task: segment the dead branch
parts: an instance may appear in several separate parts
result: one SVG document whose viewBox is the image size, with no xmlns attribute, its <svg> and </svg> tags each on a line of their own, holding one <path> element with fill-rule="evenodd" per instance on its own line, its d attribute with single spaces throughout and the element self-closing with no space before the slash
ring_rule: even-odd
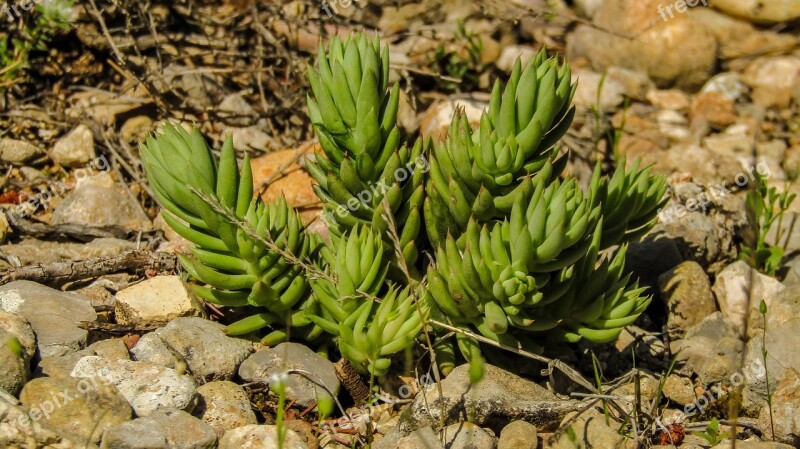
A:
<svg viewBox="0 0 800 449">
<path fill-rule="evenodd" d="M 136 250 L 132 250 L 113 257 L 88 259 L 81 261 L 67 261 L 48 264 L 39 264 L 10 268 L 0 271 L 0 285 L 17 280 L 28 280 L 52 286 L 58 286 L 79 280 L 96 278 L 105 275 L 125 272 L 143 276 L 147 271 L 158 272 L 175 272 L 177 265 L 177 257 L 173 254 Z"/>
</svg>

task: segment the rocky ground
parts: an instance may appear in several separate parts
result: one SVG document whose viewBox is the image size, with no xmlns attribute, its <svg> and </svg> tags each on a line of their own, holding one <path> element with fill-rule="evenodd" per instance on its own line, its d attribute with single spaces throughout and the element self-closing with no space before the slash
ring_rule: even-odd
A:
<svg viewBox="0 0 800 449">
<path fill-rule="evenodd" d="M 29 68 L 14 79 L 0 82 L 0 158 L 2 162 L 0 244 L 0 446 L 28 448 L 276 448 L 279 429 L 286 429 L 284 447 L 313 449 L 318 447 L 431 448 L 587 448 L 636 447 L 727 448 L 732 427 L 738 449 L 800 448 L 800 284 L 800 229 L 794 229 L 800 205 L 796 200 L 768 240 L 786 250 L 775 276 L 760 273 L 737 258 L 754 237 L 744 200 L 758 172 L 780 191 L 800 192 L 800 2 L 788 0 L 659 0 L 491 1 L 261 2 L 228 0 L 221 2 L 78 2 L 65 32 L 30 54 Z M 628 249 L 628 268 L 656 297 L 648 311 L 613 344 L 558 347 L 556 357 L 594 384 L 593 359 L 602 373 L 603 395 L 589 395 L 558 368 L 515 358 L 488 367 L 484 380 L 472 388 L 464 365 L 437 384 L 428 372 L 397 373 L 381 381 L 381 393 L 373 407 L 356 407 L 334 363 L 300 344 L 287 343 L 271 348 L 223 333 L 228 311 L 208 307 L 189 293 L 174 257 L 189 244 L 169 230 L 152 198 L 137 155 L 137 142 L 167 120 L 198 124 L 211 142 L 232 132 L 236 147 L 251 154 L 256 187 L 266 199 L 285 195 L 312 227 L 325 234 L 302 157 L 315 145 L 305 110 L 305 70 L 320 37 L 365 27 L 378 30 L 392 49 L 393 76 L 404 86 L 399 120 L 407 135 L 443 136 L 457 104 L 477 123 L 494 79 L 510 71 L 516 55 L 528 56 L 543 46 L 568 58 L 578 83 L 576 120 L 561 145 L 572 152 L 569 171 L 585 180 L 597 159 L 607 163 L 612 154 L 639 157 L 670 177 L 670 199 L 653 231 Z M 315 408 L 320 390 L 338 395 L 334 415 L 320 421 Z M 269 385 L 289 369 L 285 404 L 279 404 Z M 22 15 L 0 37 L 17 35 L 31 17 Z M 713 418 L 721 423 L 718 432 L 706 428 Z"/>
</svg>

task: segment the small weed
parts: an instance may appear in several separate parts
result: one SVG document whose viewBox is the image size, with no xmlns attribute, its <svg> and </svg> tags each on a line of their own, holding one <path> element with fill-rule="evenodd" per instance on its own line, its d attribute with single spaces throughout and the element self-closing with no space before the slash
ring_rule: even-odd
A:
<svg viewBox="0 0 800 449">
<path fill-rule="evenodd" d="M 704 432 L 693 432 L 693 434 L 702 438 L 708 442 L 712 447 L 716 446 L 722 442 L 726 437 L 719 432 L 719 423 L 716 418 L 712 418 L 712 419 L 706 428 Z"/>
<path fill-rule="evenodd" d="M 742 246 L 740 258 L 748 261 L 757 269 L 769 275 L 774 275 L 781 263 L 785 250 L 777 244 L 781 241 L 782 233 L 781 227 L 784 215 L 795 199 L 796 195 L 785 190 L 779 194 L 775 187 L 768 188 L 766 177 L 760 173 L 756 173 L 756 188 L 748 192 L 745 205 L 748 218 L 753 227 L 756 241 L 754 247 Z M 771 228 L 777 222 L 778 228 L 775 245 L 771 245 L 766 242 L 767 236 Z"/>
<path fill-rule="evenodd" d="M 483 43 L 479 36 L 465 29 L 464 23 L 459 20 L 454 41 L 463 43 L 466 54 L 449 49 L 443 44 L 439 45 L 434 54 L 432 63 L 438 66 L 441 72 L 449 77 L 462 80 L 459 82 L 443 80 L 440 86 L 443 90 L 451 92 L 462 91 L 468 92 L 478 87 L 478 79 L 484 68 L 481 58 L 483 50 Z"/>
</svg>

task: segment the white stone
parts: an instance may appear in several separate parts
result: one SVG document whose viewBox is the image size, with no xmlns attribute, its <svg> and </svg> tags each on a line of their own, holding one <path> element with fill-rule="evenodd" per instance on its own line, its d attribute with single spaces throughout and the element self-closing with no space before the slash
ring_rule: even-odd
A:
<svg viewBox="0 0 800 449">
<path fill-rule="evenodd" d="M 157 276 L 126 288 L 116 294 L 115 312 L 117 321 L 120 324 L 163 323 L 178 317 L 203 315 L 201 307 L 192 297 L 180 277 L 174 276 Z"/>
<path fill-rule="evenodd" d="M 157 410 L 171 408 L 191 412 L 195 406 L 197 395 L 194 381 L 190 375 L 182 375 L 174 370 L 150 363 L 126 360 L 111 360 L 97 356 L 87 356 L 78 361 L 71 373 L 71 377 L 82 378 L 87 377 L 98 378 L 115 386 L 131 405 L 139 417 L 146 416 Z"/>
<path fill-rule="evenodd" d="M 86 125 L 80 124 L 64 137 L 57 141 L 52 150 L 51 155 L 52 159 L 59 165 L 73 167 L 78 167 L 87 163 L 94 158 L 96 154 L 93 133 Z"/>
<path fill-rule="evenodd" d="M 725 317 L 731 321 L 735 329 L 740 335 L 744 336 L 745 324 L 749 313 L 758 313 L 759 303 L 763 299 L 769 308 L 774 296 L 786 288 L 783 284 L 775 279 L 757 272 L 743 261 L 737 261 L 720 272 L 713 287 L 720 309 Z M 748 302 L 750 306 L 748 311 Z"/>
</svg>

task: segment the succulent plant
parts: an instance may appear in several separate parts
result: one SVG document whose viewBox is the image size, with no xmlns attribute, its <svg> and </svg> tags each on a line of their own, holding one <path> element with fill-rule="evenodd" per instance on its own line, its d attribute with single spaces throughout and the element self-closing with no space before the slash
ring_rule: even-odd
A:
<svg viewBox="0 0 800 449">
<path fill-rule="evenodd" d="M 243 334 L 277 323 L 281 325 L 293 322 L 291 316 L 302 302 L 308 299 L 310 289 L 302 268 L 264 244 L 264 240 L 274 242 L 277 248 L 301 259 L 309 255 L 317 246 L 317 238 L 306 233 L 297 213 L 282 200 L 268 205 L 253 197 L 253 182 L 248 157 L 244 158 L 240 172 L 230 137 L 224 142 L 218 165 L 209 147 L 196 129 L 191 134 L 181 127 L 167 125 L 159 136 L 149 136 L 140 149 L 143 164 L 157 199 L 168 212 L 162 215 L 167 224 L 183 237 L 195 244 L 192 250 L 193 257 L 179 256 L 180 263 L 192 277 L 206 285 L 193 284 L 192 288 L 199 297 L 213 304 L 232 307 L 253 306 L 259 308 L 259 313 L 229 326 L 229 334 Z M 258 239 L 236 224 L 218 208 L 223 208 L 257 235 Z"/>
<path fill-rule="evenodd" d="M 650 229 L 665 198 L 666 180 L 636 162 L 629 168 L 622 158 L 611 177 L 603 176 L 598 164 L 586 190 L 572 177 L 561 175 L 567 160 L 555 145 L 569 127 L 575 111 L 570 103 L 575 89 L 568 66 L 541 52 L 523 67 L 518 59 L 506 86 L 497 81 L 478 130 L 472 130 L 462 110 L 457 111 L 443 142 L 404 144 L 396 124 L 399 90 L 396 84 L 389 89 L 388 49 L 359 34 L 342 41 L 333 37 L 327 51 L 320 46 L 316 67 L 310 67 L 309 115 L 323 149 L 305 164 L 317 184 L 313 188 L 325 206 L 323 216 L 331 231 L 331 242 L 324 246 L 302 226 L 295 212 L 282 200 L 270 205 L 253 198 L 252 177 L 246 155 L 239 170 L 230 138 L 224 143 L 218 163 L 200 134 L 171 126 L 142 144 L 142 160 L 157 199 L 166 210 L 165 219 L 177 232 L 196 244 L 192 257 L 181 257 L 181 264 L 197 282 L 192 289 L 206 301 L 222 306 L 251 308 L 254 314 L 227 327 L 231 335 L 271 327 L 263 341 L 270 345 L 294 336 L 336 348 L 361 374 L 386 375 L 394 356 L 411 348 L 431 319 L 467 331 L 433 342 L 443 373 L 455 367 L 457 351 L 481 373 L 484 347 L 469 335 L 474 332 L 498 343 L 539 352 L 551 341 L 610 342 L 642 313 L 651 301 L 642 287 L 623 272 L 627 243 Z"/>
<path fill-rule="evenodd" d="M 363 34 L 342 41 L 336 37 L 332 39 L 328 53 L 321 45 L 317 58 L 317 68 L 309 67 L 308 72 L 313 94 L 308 97 L 309 116 L 317 134 L 324 154 L 319 153 L 305 165 L 317 183 L 314 189 L 324 204 L 324 217 L 330 228 L 337 235 L 361 224 L 386 231 L 388 225 L 383 215 L 389 211 L 397 225 L 402 249 L 407 265 L 413 266 L 419 257 L 416 242 L 422 224 L 421 209 L 424 192 L 422 184 L 427 165 L 423 155 L 422 140 L 411 148 L 401 145 L 401 136 L 396 124 L 400 88 L 396 84 L 388 91 L 388 47 L 381 48 L 377 37 L 371 42 Z M 384 199 L 390 210 L 385 210 Z"/>
<path fill-rule="evenodd" d="M 489 108 L 482 113 L 479 131 L 474 135 L 465 114 L 460 110 L 455 114 L 446 139 L 433 147 L 425 208 L 427 231 L 434 246 L 439 246 L 449 232 L 456 237 L 465 231 L 470 215 L 481 221 L 506 218 L 517 196 L 528 194 L 532 187 L 526 178 L 539 172 L 548 160 L 554 161 L 552 176 L 557 177 L 565 167 L 566 155 L 558 156 L 558 148 L 554 146 L 568 129 L 574 116 L 574 108 L 569 104 L 577 86 L 571 83 L 569 65 L 560 65 L 555 59 L 547 59 L 543 49 L 523 69 L 518 57 L 504 90 L 499 80 L 494 85 Z"/>
</svg>

